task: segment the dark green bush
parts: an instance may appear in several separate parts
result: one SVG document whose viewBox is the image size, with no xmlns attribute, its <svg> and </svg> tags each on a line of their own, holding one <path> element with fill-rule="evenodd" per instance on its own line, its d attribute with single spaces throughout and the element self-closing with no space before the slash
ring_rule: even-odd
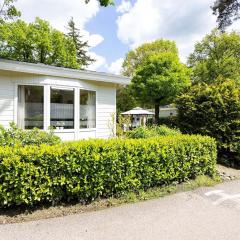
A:
<svg viewBox="0 0 240 240">
<path fill-rule="evenodd" d="M 127 132 L 126 136 L 129 138 L 135 139 L 144 138 L 148 138 L 162 136 L 167 136 L 178 135 L 182 133 L 177 129 L 172 129 L 164 125 L 160 125 L 162 126 L 143 127 L 138 127 L 128 132 Z"/>
<path fill-rule="evenodd" d="M 0 147 L 0 207 L 20 205 L 32 205 L 43 202 L 55 203 L 61 201 L 77 200 L 85 202 L 94 200 L 99 197 L 106 197 L 120 194 L 126 191 L 144 189 L 155 186 L 159 186 L 176 182 L 182 182 L 188 179 L 192 179 L 199 175 L 207 175 L 212 176 L 215 172 L 216 150 L 215 140 L 209 137 L 181 135 L 171 137 L 163 137 L 148 139 L 136 139 L 91 140 L 61 144 L 53 146 L 42 145 L 40 146 L 28 146 L 20 148 L 14 147 Z"/>
<path fill-rule="evenodd" d="M 204 84 L 191 87 L 188 92 L 179 97 L 177 101 L 179 127 L 183 133 L 207 135 L 216 138 L 219 152 L 219 160 L 229 164 L 240 165 L 240 153 L 239 149 L 240 137 L 240 88 L 234 81 L 228 80 L 223 81 L 218 81 L 217 83 L 209 85 Z"/>
<path fill-rule="evenodd" d="M 16 146 L 35 145 L 39 145 L 44 144 L 53 145 L 59 143 L 60 143 L 60 138 L 54 135 L 52 129 L 48 132 L 37 129 L 29 130 L 25 130 L 17 128 L 15 124 L 11 123 L 9 128 L 6 129 L 1 126 L 0 127 L 0 146 Z"/>
<path fill-rule="evenodd" d="M 168 116 L 170 117 L 160 118 L 159 121 L 159 125 L 166 125 L 167 127 L 174 128 L 178 128 L 178 121 L 177 116 Z"/>
</svg>

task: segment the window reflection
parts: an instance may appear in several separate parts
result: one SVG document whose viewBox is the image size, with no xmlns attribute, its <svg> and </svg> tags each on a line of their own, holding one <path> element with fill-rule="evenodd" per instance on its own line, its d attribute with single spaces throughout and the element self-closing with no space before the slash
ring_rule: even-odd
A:
<svg viewBox="0 0 240 240">
<path fill-rule="evenodd" d="M 96 92 L 92 91 L 84 90 L 80 90 L 80 128 L 84 129 L 85 128 L 96 128 Z"/>
<path fill-rule="evenodd" d="M 42 86 L 18 86 L 18 127 L 24 129 L 32 129 L 36 127 L 36 128 L 43 129 L 43 97 L 44 91 Z"/>
<path fill-rule="evenodd" d="M 51 109 L 50 114 L 51 122 L 51 126 L 55 128 L 56 129 L 74 129 L 74 92 L 75 91 L 71 90 L 51 89 Z"/>
</svg>

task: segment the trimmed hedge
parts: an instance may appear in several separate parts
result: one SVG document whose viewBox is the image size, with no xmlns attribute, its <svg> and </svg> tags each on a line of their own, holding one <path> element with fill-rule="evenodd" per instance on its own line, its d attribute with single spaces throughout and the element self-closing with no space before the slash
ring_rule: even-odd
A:
<svg viewBox="0 0 240 240">
<path fill-rule="evenodd" d="M 68 143 L 51 146 L 44 145 L 38 146 L 27 146 L 22 148 L 0 147 L 0 207 L 6 207 L 18 205 L 33 205 L 44 202 L 56 203 L 62 201 L 78 200 L 84 202 L 88 202 L 100 197 L 105 197 L 120 194 L 126 191 L 144 189 L 155 186 L 159 186 L 194 178 L 198 175 L 207 175 L 211 176 L 215 174 L 216 152 L 216 147 L 215 140 L 209 137 L 182 135 L 171 137 L 162 137 L 150 139 L 134 139 L 92 140 Z"/>
</svg>

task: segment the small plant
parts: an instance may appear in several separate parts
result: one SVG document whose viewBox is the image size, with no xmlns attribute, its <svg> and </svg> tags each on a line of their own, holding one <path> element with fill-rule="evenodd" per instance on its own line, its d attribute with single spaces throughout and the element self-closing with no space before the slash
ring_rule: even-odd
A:
<svg viewBox="0 0 240 240">
<path fill-rule="evenodd" d="M 131 121 L 130 116 L 125 116 L 119 115 L 117 121 L 117 136 L 120 137 L 126 136 L 125 135 L 128 130 L 131 123 Z"/>
<path fill-rule="evenodd" d="M 127 137 L 130 138 L 136 139 L 141 138 L 148 138 L 162 136 L 166 136 L 179 135 L 182 133 L 177 129 L 173 129 L 166 126 L 164 125 L 160 125 L 162 126 L 143 127 L 138 127 L 128 132 L 127 133 Z"/>
<path fill-rule="evenodd" d="M 15 123 L 11 123 L 9 128 L 4 129 L 6 128 L 0 126 L 0 146 L 16 146 L 37 145 L 45 144 L 49 145 L 53 145 L 61 142 L 59 137 L 55 136 L 53 132 L 53 129 L 49 129 L 49 132 L 43 131 L 36 128 L 32 130 L 25 130 L 17 128 L 16 124 Z"/>
<path fill-rule="evenodd" d="M 119 115 L 118 116 L 116 120 L 116 115 L 114 112 L 112 115 L 111 113 L 111 118 L 108 123 L 108 127 L 111 133 L 111 137 L 117 137 L 115 136 L 122 138 L 120 137 L 125 137 L 127 130 L 128 130 L 131 123 L 131 120 L 129 116 L 125 116 Z"/>
</svg>

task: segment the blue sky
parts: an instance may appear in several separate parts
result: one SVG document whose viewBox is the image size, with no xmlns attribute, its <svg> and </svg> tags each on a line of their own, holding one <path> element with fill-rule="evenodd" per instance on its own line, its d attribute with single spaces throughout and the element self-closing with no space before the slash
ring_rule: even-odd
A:
<svg viewBox="0 0 240 240">
<path fill-rule="evenodd" d="M 85 4 L 83 0 L 17 0 L 17 6 L 22 12 L 22 18 L 29 22 L 34 21 L 34 18 L 38 16 L 49 21 L 52 26 L 60 30 L 64 31 L 68 20 L 73 16 L 85 39 L 88 40 L 90 45 L 89 54 L 97 60 L 88 68 L 92 70 L 102 71 L 116 73 L 120 72 L 122 62 L 127 52 L 145 42 L 149 42 L 159 38 L 170 39 L 176 41 L 178 47 L 181 60 L 186 63 L 187 56 L 193 51 L 195 43 L 200 40 L 216 26 L 216 17 L 212 15 L 210 7 L 215 1 L 213 0 L 116 0 L 115 5 L 106 8 L 100 7 L 96 0 L 91 0 L 89 4 Z M 238 20 L 231 28 L 240 31 L 240 23 Z"/>
<path fill-rule="evenodd" d="M 126 52 L 130 49 L 127 44 L 124 44 L 118 39 L 117 34 L 117 24 L 116 22 L 118 14 L 116 12 L 116 7 L 110 6 L 112 7 L 105 8 L 101 8 L 99 12 L 96 17 L 86 24 L 86 29 L 91 33 L 97 33 L 103 36 L 104 36 L 104 41 L 98 46 L 94 49 L 95 52 L 100 55 L 106 56 L 108 60 L 108 62 L 112 62 L 116 60 L 117 59 L 124 57 Z M 116 1 L 117 5 L 121 1 Z"/>
</svg>

